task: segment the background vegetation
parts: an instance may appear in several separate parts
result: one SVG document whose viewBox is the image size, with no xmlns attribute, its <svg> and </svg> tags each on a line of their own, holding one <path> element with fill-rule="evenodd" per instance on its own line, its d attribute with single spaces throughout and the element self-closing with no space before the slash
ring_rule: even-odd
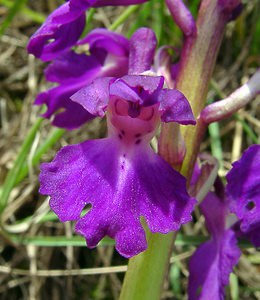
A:
<svg viewBox="0 0 260 300">
<path fill-rule="evenodd" d="M 0 0 L 0 176 L 0 299 L 117 299 L 119 294 L 127 262 L 114 251 L 113 241 L 105 238 L 95 250 L 86 249 L 83 237 L 73 235 L 73 223 L 61 223 L 49 209 L 48 199 L 38 194 L 38 175 L 40 162 L 49 161 L 60 147 L 68 144 L 81 142 L 87 139 L 106 136 L 105 121 L 95 120 L 79 129 L 69 132 L 52 127 L 49 121 L 39 117 L 41 108 L 32 105 L 38 92 L 47 89 L 50 85 L 44 79 L 43 71 L 45 64 L 27 54 L 26 47 L 29 38 L 46 18 L 63 1 L 51 0 Z M 208 94 L 208 103 L 223 98 L 242 84 L 253 74 L 260 63 L 260 22 L 259 17 L 260 5 L 258 0 L 244 1 L 244 9 L 240 17 L 234 22 L 228 24 Z M 170 44 L 177 48 L 172 60 L 178 61 L 178 51 L 182 44 L 182 34 L 170 17 L 163 0 L 152 0 L 140 6 L 91 9 L 87 17 L 88 21 L 85 33 L 97 27 L 106 27 L 129 36 L 140 26 L 149 26 L 155 31 L 160 45 Z M 219 175 L 224 176 L 231 167 L 231 163 L 239 158 L 243 150 L 253 143 L 259 143 L 260 123 L 260 96 L 249 105 L 226 121 L 212 124 L 200 150 L 210 152 L 220 161 Z M 203 220 L 195 211 L 194 222 L 184 226 L 177 236 L 176 246 L 172 255 L 168 278 L 165 282 L 162 299 L 185 299 L 188 273 L 187 263 L 196 246 L 208 237 Z M 243 254 L 237 267 L 231 277 L 226 299 L 260 299 L 260 253 L 243 243 Z M 196 18 L 199 0 L 187 3 Z"/>
</svg>

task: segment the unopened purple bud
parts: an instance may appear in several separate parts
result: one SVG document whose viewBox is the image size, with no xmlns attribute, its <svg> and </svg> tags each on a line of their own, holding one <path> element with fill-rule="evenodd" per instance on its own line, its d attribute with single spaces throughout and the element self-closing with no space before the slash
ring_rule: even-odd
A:
<svg viewBox="0 0 260 300">
<path fill-rule="evenodd" d="M 188 36 L 196 34 L 196 25 L 193 17 L 191 13 L 181 0 L 166 0 L 166 3 L 173 19 L 183 32 L 185 36 Z"/>
<path fill-rule="evenodd" d="M 248 104 L 250 101 L 254 99 L 256 95 L 260 93 L 260 69 L 258 69 L 254 75 L 250 78 L 248 82 L 239 88 L 226 98 L 207 106 L 201 113 L 200 118 L 207 124 L 225 119 L 241 108 Z"/>
<path fill-rule="evenodd" d="M 131 75 L 144 73 L 143 72 L 151 69 L 152 64 L 157 43 L 156 37 L 154 33 L 151 29 L 147 28 L 139 28 L 133 35 L 130 40 L 130 48 L 129 65 L 129 69 L 128 73 Z"/>
</svg>

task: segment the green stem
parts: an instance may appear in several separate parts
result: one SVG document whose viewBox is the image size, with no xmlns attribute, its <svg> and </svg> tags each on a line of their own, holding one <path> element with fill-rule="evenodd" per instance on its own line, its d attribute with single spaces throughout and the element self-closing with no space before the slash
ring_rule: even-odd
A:
<svg viewBox="0 0 260 300">
<path fill-rule="evenodd" d="M 126 21 L 133 13 L 139 9 L 139 5 L 132 5 L 134 6 L 129 6 L 113 23 L 108 29 L 112 31 L 113 31 Z"/>
<path fill-rule="evenodd" d="M 3 34 L 8 27 L 9 25 L 12 21 L 15 16 L 23 7 L 26 4 L 27 0 L 17 0 L 11 4 L 10 7 L 6 17 L 0 26 L 0 37 Z"/>
<path fill-rule="evenodd" d="M 147 235 L 148 245 L 148 249 L 144 252 L 130 259 L 129 262 L 127 271 L 121 293 L 120 299 L 129 300 L 155 300 L 160 299 L 161 290 L 167 269 L 165 266 L 168 266 L 170 256 L 173 242 L 176 234 L 172 232 L 166 235 L 156 234 L 149 233 Z"/>
<path fill-rule="evenodd" d="M 9 172 L 2 188 L 2 191 L 0 199 L 0 216 L 7 204 L 8 199 L 13 187 L 14 187 L 19 174 L 30 151 L 31 145 L 32 145 L 36 135 L 44 119 L 39 117 L 31 128 L 28 134 L 23 143 L 16 159 L 13 167 Z"/>
<path fill-rule="evenodd" d="M 40 24 L 44 22 L 46 20 L 46 16 L 43 14 L 42 14 L 39 12 L 34 11 L 25 6 L 23 6 L 19 9 L 18 13 L 22 13 L 31 19 L 31 20 Z M 8 8 L 12 8 L 13 4 L 13 2 L 8 0 L 0 0 L 0 4 L 1 4 Z"/>
<path fill-rule="evenodd" d="M 204 0 L 201 4 L 197 22 L 197 36 L 188 38 L 187 36 L 182 53 L 179 75 L 177 79 L 177 88 L 181 90 L 189 100 L 195 116 L 197 117 L 204 106 L 206 101 L 206 95 L 211 75 L 214 67 L 217 54 L 222 38 L 227 18 L 219 6 L 217 0 Z M 165 235 L 155 234 L 157 235 L 148 234 L 148 250 L 130 259 L 128 268 L 119 300 L 136 300 L 140 299 L 145 300 L 156 300 L 160 299 L 161 290 L 168 267 L 169 263 L 169 258 L 175 235 L 173 232 Z M 200 144 L 206 128 L 204 124 L 198 121 L 197 126 L 186 126 L 182 131 L 184 136 L 187 152 L 182 166 L 181 173 L 188 178 L 191 176 L 192 171 L 199 149 Z M 172 124 L 162 124 L 162 130 L 161 135 L 172 136 Z M 162 152 L 159 154 L 166 159 L 171 149 L 167 149 L 167 145 L 161 145 Z M 167 138 L 161 140 L 167 140 Z"/>
<path fill-rule="evenodd" d="M 41 145 L 33 157 L 31 162 L 31 166 L 35 166 L 38 165 L 41 159 L 42 155 L 52 148 L 53 145 L 63 136 L 66 131 L 64 129 L 56 128 L 55 128 Z M 16 185 L 22 181 L 27 175 L 29 171 L 29 167 L 27 162 L 25 162 L 21 168 L 19 173 L 15 179 L 15 185 Z"/>
</svg>

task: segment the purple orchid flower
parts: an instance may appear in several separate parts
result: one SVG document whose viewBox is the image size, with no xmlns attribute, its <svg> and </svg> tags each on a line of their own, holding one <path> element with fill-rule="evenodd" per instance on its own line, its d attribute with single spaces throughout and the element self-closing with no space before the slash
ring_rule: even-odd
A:
<svg viewBox="0 0 260 300">
<path fill-rule="evenodd" d="M 108 77 L 96 79 L 89 85 L 72 96 L 72 100 L 80 104 L 91 114 L 103 117 L 107 111 L 108 138 L 87 141 L 81 144 L 68 146 L 61 149 L 52 162 L 41 164 L 40 185 L 40 193 L 50 195 L 50 205 L 61 221 L 76 220 L 76 231 L 84 236 L 90 249 L 95 247 L 102 238 L 107 235 L 115 239 L 117 252 L 126 257 L 131 257 L 145 250 L 147 246 L 144 230 L 139 219 L 143 216 L 151 232 L 167 233 L 173 230 L 178 230 L 182 224 L 191 220 L 191 212 L 196 201 L 188 195 L 185 186 L 186 182 L 185 178 L 173 169 L 161 157 L 154 153 L 149 144 L 161 121 L 166 122 L 177 122 L 181 124 L 196 124 L 188 102 L 182 93 L 176 90 L 163 89 L 164 80 L 162 76 L 127 75 L 119 79 Z M 91 204 L 91 210 L 84 216 L 80 216 L 83 209 L 87 204 Z"/>
<path fill-rule="evenodd" d="M 237 263 L 241 254 L 239 247 L 237 246 L 237 242 L 235 234 L 232 229 L 226 229 L 226 219 L 228 215 L 228 207 L 227 202 L 224 201 L 215 194 L 210 192 L 203 201 L 200 206 L 203 215 L 204 215 L 207 227 L 212 237 L 210 240 L 200 245 L 191 258 L 189 264 L 190 273 L 188 291 L 189 299 L 195 300 L 210 299 L 218 300 L 225 299 L 225 287 L 229 282 L 229 276 L 233 268 Z"/>
<path fill-rule="evenodd" d="M 260 202 L 260 145 L 253 145 L 244 153 L 240 160 L 234 163 L 232 169 L 227 175 L 227 185 L 225 191 L 222 183 L 216 181 L 215 186 L 215 193 L 211 192 L 208 194 L 200 205 L 201 211 L 204 216 L 208 230 L 212 236 L 211 240 L 201 245 L 194 253 L 190 261 L 190 273 L 188 293 L 190 299 L 224 299 L 225 292 L 224 288 L 228 283 L 230 274 L 233 268 L 237 263 L 240 256 L 240 251 L 237 245 L 237 238 L 242 236 L 251 240 L 252 244 L 256 247 L 260 247 L 260 210 L 259 206 Z M 235 213 L 238 219 L 235 223 L 228 225 L 231 212 Z M 201 172 L 198 168 L 195 168 L 195 176 L 197 183 Z"/>
<path fill-rule="evenodd" d="M 82 106 L 70 100 L 70 97 L 81 88 L 87 85 L 94 79 L 103 76 L 121 76 L 127 74 L 128 69 L 129 41 L 121 35 L 109 31 L 105 29 L 96 29 L 91 32 L 83 39 L 77 43 L 78 48 L 83 48 L 84 53 L 78 53 L 74 51 L 70 50 L 62 54 L 47 67 L 45 71 L 46 80 L 56 82 L 60 85 L 39 94 L 36 99 L 35 104 L 39 105 L 46 104 L 47 110 L 42 116 L 48 118 L 54 116 L 52 123 L 56 126 L 68 129 L 74 129 L 80 126 L 87 121 L 91 120 L 94 116 L 82 108 Z M 86 51 L 83 47 L 88 47 Z M 91 54 L 86 53 L 87 51 Z"/>
<path fill-rule="evenodd" d="M 243 236 L 249 238 L 252 243 L 255 247 L 260 247 L 260 145 L 252 145 L 243 155 L 240 160 L 234 163 L 232 169 L 227 175 L 227 183 L 226 192 L 230 202 L 230 210 L 238 217 L 240 230 Z"/>
<path fill-rule="evenodd" d="M 127 74 L 139 74 L 151 70 L 157 42 L 154 32 L 148 28 L 139 28 L 132 36 L 129 41 L 121 35 L 111 32 L 105 29 L 95 29 L 83 39 L 77 43 L 78 48 L 74 51 L 70 50 L 61 55 L 57 58 L 46 68 L 45 73 L 46 79 L 50 81 L 57 82 L 59 85 L 39 94 L 36 99 L 35 104 L 40 105 L 46 104 L 47 110 L 42 116 L 48 118 L 53 117 L 52 125 L 68 129 L 74 129 L 80 126 L 94 117 L 79 104 L 71 101 L 70 97 L 81 88 L 87 85 L 96 78 L 107 76 L 122 76 Z M 82 48 L 82 53 L 78 52 Z"/>
<path fill-rule="evenodd" d="M 31 37 L 27 48 L 28 52 L 34 55 L 44 61 L 49 61 L 54 59 L 60 54 L 74 46 L 80 37 L 85 27 L 86 20 L 85 13 L 90 7 L 98 7 L 112 5 L 128 5 L 146 2 L 148 0 L 112 0 L 108 1 L 96 0 L 70 0 L 62 5 L 53 12 L 48 17 L 41 27 Z"/>
</svg>

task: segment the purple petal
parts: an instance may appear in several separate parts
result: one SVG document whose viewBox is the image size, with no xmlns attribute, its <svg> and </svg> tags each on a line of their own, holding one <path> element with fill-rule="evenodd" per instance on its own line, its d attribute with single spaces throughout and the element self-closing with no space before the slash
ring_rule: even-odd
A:
<svg viewBox="0 0 260 300">
<path fill-rule="evenodd" d="M 90 7 L 94 5 L 97 1 L 98 0 L 65 0 L 68 1 L 70 6 L 72 10 L 76 9 L 76 10 L 80 9 L 82 10 L 86 10 Z"/>
<path fill-rule="evenodd" d="M 127 101 L 138 102 L 141 104 L 139 105 L 147 106 L 152 105 L 158 102 L 156 98 L 152 98 L 153 94 L 158 91 L 163 87 L 164 79 L 162 76 L 156 76 L 134 75 L 126 75 L 112 83 L 110 87 L 110 95 L 116 96 Z"/>
<path fill-rule="evenodd" d="M 94 7 L 111 6 L 117 6 L 121 5 L 122 6 L 126 6 L 131 5 L 144 3 L 148 1 L 149 0 L 97 0 L 95 4 L 93 5 Z"/>
<path fill-rule="evenodd" d="M 58 57 L 45 69 L 46 80 L 62 83 L 68 83 L 81 80 L 85 81 L 85 86 L 94 79 L 91 73 L 95 71 L 96 68 L 102 68 L 102 76 L 109 76 L 111 73 L 115 76 L 120 76 L 127 73 L 129 41 L 120 35 L 109 31 L 105 29 L 96 29 L 88 34 L 85 39 L 81 40 L 78 44 L 84 46 L 88 45 L 89 49 L 90 55 L 84 54 L 86 53 L 79 54 L 72 51 L 68 51 Z"/>
<path fill-rule="evenodd" d="M 140 144 L 125 148 L 115 137 L 98 140 L 88 141 L 78 145 L 64 147 L 57 155 L 53 162 L 42 165 L 40 179 L 41 185 L 40 192 L 51 196 L 50 205 L 54 211 L 62 221 L 79 219 L 76 225 L 76 231 L 85 236 L 89 246 L 94 247 L 106 235 L 116 239 L 116 248 L 124 257 L 130 257 L 137 254 L 146 249 L 145 234 L 140 222 L 141 215 L 145 218 L 152 232 L 166 233 L 172 230 L 177 230 L 182 224 L 191 220 L 191 214 L 195 201 L 188 196 L 185 185 L 185 178 L 175 171 L 161 158 L 155 154 L 149 146 Z M 86 204 L 92 204 L 91 211 L 80 219 L 80 213 Z"/>
<path fill-rule="evenodd" d="M 161 118 L 163 122 L 176 122 L 185 125 L 191 124 L 194 125 L 196 124 L 190 105 L 187 99 L 186 98 L 180 91 L 171 89 L 162 89 L 158 94 L 160 105 L 159 109 L 162 113 Z"/>
<path fill-rule="evenodd" d="M 156 37 L 154 33 L 151 29 L 147 28 L 139 28 L 133 35 L 130 40 L 130 47 L 129 66 L 129 70 L 128 74 L 140 74 L 145 71 L 151 69 L 152 64 L 157 43 Z"/>
<path fill-rule="evenodd" d="M 233 268 L 237 263 L 241 253 L 236 243 L 236 239 L 232 230 L 228 230 L 223 233 L 221 238 L 217 240 L 211 240 L 203 244 L 196 250 L 191 259 L 189 265 L 190 275 L 189 280 L 188 291 L 189 299 L 194 300 L 201 299 L 224 300 L 225 295 L 225 291 L 224 287 L 229 283 L 229 276 Z"/>
<path fill-rule="evenodd" d="M 161 46 L 157 51 L 154 60 L 154 66 L 155 72 L 159 75 L 165 76 L 164 77 L 168 88 L 174 88 L 174 81 L 176 80 L 178 72 L 178 64 L 172 64 L 172 57 L 173 57 L 172 53 L 175 49 L 171 46 Z"/>
<path fill-rule="evenodd" d="M 36 100 L 36 104 L 46 104 L 49 110 L 43 115 L 48 118 L 59 109 L 65 109 L 65 113 L 60 113 L 55 116 L 53 124 L 70 129 L 76 128 L 81 125 L 89 119 L 90 114 L 86 111 L 78 104 L 71 101 L 70 97 L 75 93 L 85 86 L 89 84 L 96 78 L 103 76 L 121 76 L 127 73 L 128 65 L 128 41 L 120 35 L 112 33 L 105 29 L 103 30 L 93 30 L 86 38 L 90 44 L 90 55 L 84 54 L 78 54 L 72 51 L 68 51 L 60 56 L 46 68 L 46 78 L 50 81 L 60 82 L 60 86 L 40 94 Z M 110 48 L 114 48 L 110 54 Z M 89 98 L 83 98 L 84 101 Z M 94 113 L 92 104 L 92 110 L 89 108 Z M 71 114 L 69 112 L 71 108 Z"/>
<path fill-rule="evenodd" d="M 93 115 L 103 117 L 109 101 L 109 87 L 112 80 L 113 82 L 113 77 L 103 77 L 95 80 L 89 85 L 79 90 L 78 92 L 71 96 L 71 100 L 83 106 L 85 110 L 92 114 Z"/>
<path fill-rule="evenodd" d="M 243 9 L 243 5 L 241 2 L 241 0 L 218 0 L 218 3 L 222 10 L 227 14 L 229 14 L 229 21 L 235 20 L 240 14 L 241 13 Z"/>
<path fill-rule="evenodd" d="M 196 203 L 195 199 L 190 198 L 186 190 L 186 180 L 182 175 L 177 172 L 165 161 L 161 157 L 157 155 L 148 147 L 148 150 L 136 155 L 134 164 L 140 186 L 140 191 L 136 191 L 140 199 L 141 212 L 139 213 L 146 218 L 148 226 L 152 232 L 166 233 L 173 230 L 178 230 L 182 224 L 192 221 L 191 214 Z"/>
<path fill-rule="evenodd" d="M 189 190 L 189 194 L 196 198 L 198 202 L 201 202 L 210 191 L 214 183 L 214 185 L 219 181 L 217 176 L 218 172 L 219 166 L 217 159 L 206 153 L 201 153 L 198 157 L 197 162 L 193 170 L 192 177 L 190 183 Z M 224 197 L 224 186 L 218 186 L 218 195 L 220 198 Z M 220 195 L 221 191 L 223 193 Z"/>
<path fill-rule="evenodd" d="M 166 3 L 174 20 L 186 36 L 193 35 L 196 33 L 196 25 L 193 17 L 191 13 L 188 9 L 184 4 L 182 0 L 166 0 Z"/>
<path fill-rule="evenodd" d="M 70 130 L 74 129 L 80 126 L 86 122 L 94 118 L 95 117 L 88 112 L 80 105 L 71 101 L 70 97 L 80 88 L 78 84 L 72 85 L 62 85 L 51 89 L 45 92 L 40 93 L 35 100 L 35 104 L 40 105 L 46 104 L 47 110 L 43 115 L 43 117 L 48 118 L 54 117 L 52 123 L 53 125 Z"/>
<path fill-rule="evenodd" d="M 116 56 L 128 56 L 129 48 L 129 41 L 123 36 L 117 33 L 108 30 L 104 28 L 98 28 L 93 30 L 88 34 L 88 35 L 77 43 L 78 46 L 87 44 L 91 53 L 96 53 L 98 49 L 102 49 L 107 51 L 106 52 L 110 53 Z"/>
<path fill-rule="evenodd" d="M 83 9 L 82 8 L 86 9 L 90 7 L 90 6 L 95 7 L 114 6 L 126 6 L 135 4 L 139 4 L 149 1 L 147 0 L 70 0 L 70 6 L 73 8 L 79 9 L 79 8 Z"/>
<path fill-rule="evenodd" d="M 58 8 L 48 17 L 44 23 L 34 34 L 30 39 L 27 49 L 28 49 L 28 52 L 45 61 L 48 61 L 53 59 L 58 55 L 75 44 L 80 36 L 85 26 L 85 15 L 84 10 L 79 9 L 71 11 L 70 7 L 68 2 Z"/>
<path fill-rule="evenodd" d="M 241 223 L 240 227 L 242 232 L 246 233 L 260 226 L 260 145 L 253 145 L 247 149 L 242 156 L 241 159 L 233 164 L 233 168 L 231 170 L 227 175 L 227 183 L 226 191 L 228 196 L 230 200 L 230 208 L 232 212 L 236 214 Z"/>
<path fill-rule="evenodd" d="M 226 218 L 228 214 L 227 206 L 227 202 L 223 200 L 218 197 L 212 192 L 210 192 L 205 198 L 203 202 L 201 203 L 200 207 L 203 214 L 205 218 L 206 224 L 207 227 L 212 236 L 217 239 L 217 238 L 221 236 L 225 230 L 226 220 Z"/>
<path fill-rule="evenodd" d="M 99 60 L 98 61 L 94 55 L 87 56 L 86 54 L 78 54 L 72 51 L 68 51 L 58 57 L 50 64 L 48 66 L 45 70 L 45 76 L 48 81 L 56 82 L 62 84 L 69 84 L 72 82 L 77 82 L 81 80 L 88 82 L 88 77 L 95 78 L 95 74 L 102 70 L 101 69 L 102 65 Z"/>
<path fill-rule="evenodd" d="M 256 248 L 260 247 L 260 224 L 257 225 L 259 226 L 257 226 L 249 232 L 248 231 L 247 237 Z"/>
</svg>

